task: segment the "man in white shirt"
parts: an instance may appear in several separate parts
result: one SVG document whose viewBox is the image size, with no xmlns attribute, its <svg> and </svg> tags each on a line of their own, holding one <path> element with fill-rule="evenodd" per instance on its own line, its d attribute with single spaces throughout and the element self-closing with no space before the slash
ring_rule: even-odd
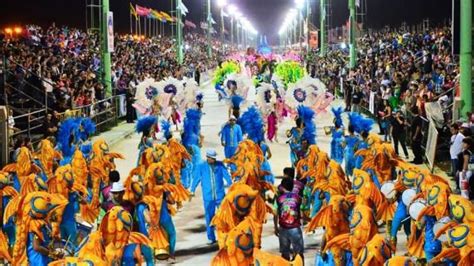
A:
<svg viewBox="0 0 474 266">
<path fill-rule="evenodd" d="M 457 158 L 458 154 L 462 152 L 462 142 L 465 137 L 461 132 L 459 129 L 459 125 L 457 123 L 453 123 L 451 126 L 451 131 L 452 135 L 450 143 L 450 154 L 452 165 L 452 171 L 451 175 L 454 177 L 456 175 L 458 162 L 457 163 Z"/>
</svg>

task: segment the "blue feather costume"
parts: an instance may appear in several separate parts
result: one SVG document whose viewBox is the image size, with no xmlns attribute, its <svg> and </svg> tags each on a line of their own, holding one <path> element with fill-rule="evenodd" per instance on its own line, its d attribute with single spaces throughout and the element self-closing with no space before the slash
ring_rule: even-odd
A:
<svg viewBox="0 0 474 266">
<path fill-rule="evenodd" d="M 274 176 L 270 165 L 267 159 L 267 156 L 269 149 L 268 145 L 264 141 L 264 122 L 261 115 L 259 111 L 255 106 L 251 106 L 240 118 L 238 122 L 242 127 L 242 133 L 247 135 L 247 138 L 258 144 L 262 150 L 264 155 L 265 159 L 261 166 L 261 170 L 270 173 L 264 177 L 266 181 L 272 184 L 274 183 Z"/>
<path fill-rule="evenodd" d="M 302 131 L 299 128 L 295 127 L 292 128 L 289 133 L 289 138 L 290 138 L 288 142 L 290 146 L 290 157 L 292 165 L 296 165 L 299 158 L 303 156 L 303 153 L 301 145 L 303 140 L 307 141 L 309 145 L 316 144 L 316 126 L 313 120 L 315 113 L 311 108 L 301 105 L 297 107 L 298 114 L 298 118 L 304 123 L 304 127 Z"/>
<path fill-rule="evenodd" d="M 138 133 L 142 133 L 142 137 L 140 142 L 138 146 L 139 152 L 137 163 L 137 165 L 139 165 L 141 160 L 141 158 L 145 150 L 153 145 L 153 140 L 151 139 L 149 135 L 152 128 L 157 122 L 157 118 L 154 116 L 148 115 L 150 116 L 144 116 L 139 119 L 136 124 L 136 132 Z"/>
<path fill-rule="evenodd" d="M 192 161 L 185 160 L 185 166 L 181 172 L 182 183 L 185 188 L 189 188 L 191 184 L 194 174 L 196 166 L 200 163 L 201 159 L 199 146 L 201 130 L 200 122 L 202 113 L 196 109 L 188 109 L 186 112 L 186 117 L 185 117 L 183 126 L 184 130 L 182 136 L 182 143 L 188 151 L 192 156 Z"/>
<path fill-rule="evenodd" d="M 89 140 L 90 136 L 94 134 L 96 130 L 96 126 L 94 122 L 89 118 L 69 118 L 61 122 L 59 129 L 57 139 L 57 147 L 62 153 L 63 158 L 60 163 L 60 165 L 65 165 L 70 163 L 73 155 L 76 149 L 76 147 L 80 149 L 86 159 L 89 158 L 90 153 L 92 148 L 92 145 Z"/>
<path fill-rule="evenodd" d="M 344 156 L 344 149 L 342 145 L 344 141 L 344 134 L 342 117 L 342 113 L 344 112 L 342 107 L 338 107 L 337 109 L 333 108 L 331 109 L 335 117 L 335 126 L 336 127 L 331 130 L 332 135 L 331 146 L 331 150 L 330 157 L 338 163 L 341 164 L 343 160 Z"/>
</svg>

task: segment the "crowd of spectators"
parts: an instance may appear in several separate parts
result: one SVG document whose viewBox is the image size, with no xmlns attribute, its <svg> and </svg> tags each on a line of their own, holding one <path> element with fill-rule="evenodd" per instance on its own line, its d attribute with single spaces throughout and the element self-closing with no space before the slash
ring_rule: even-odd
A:
<svg viewBox="0 0 474 266">
<path fill-rule="evenodd" d="M 342 77 L 343 90 L 341 92 L 348 106 L 352 105 L 353 96 L 360 90 L 364 97 L 361 104 L 371 111 L 374 115 L 378 115 L 386 110 L 387 105 L 394 111 L 401 109 L 409 111 L 416 107 L 420 112 L 422 116 L 426 117 L 425 102 L 439 101 L 446 108 L 453 100 L 453 89 L 457 85 L 459 69 L 458 64 L 454 61 L 451 51 L 451 32 L 449 28 L 434 28 L 421 33 L 397 31 L 393 32 L 376 32 L 359 39 L 357 46 L 359 52 L 357 65 L 355 69 L 349 71 L 345 66 L 347 59 L 347 54 L 340 50 L 332 51 L 313 66 L 314 75 L 323 78 L 330 89 L 340 88 Z"/>
<path fill-rule="evenodd" d="M 49 107 L 60 112 L 77 107 L 86 106 L 105 98 L 105 86 L 102 81 L 100 43 L 98 35 L 67 27 L 57 27 L 53 25 L 46 29 L 38 26 L 31 25 L 26 27 L 25 34 L 20 38 L 10 39 L 6 38 L 1 44 L 3 53 L 7 54 L 9 71 L 8 82 L 21 91 L 29 95 L 33 100 L 30 105 L 41 105 L 47 100 Z M 112 55 L 112 86 L 114 94 L 133 94 L 133 87 L 146 77 L 151 77 L 159 80 L 165 77 L 172 76 L 179 77 L 183 75 L 192 76 L 197 72 L 201 72 L 213 68 L 218 61 L 222 51 L 220 43 L 214 39 L 212 45 L 214 60 L 207 60 L 207 40 L 204 35 L 196 33 L 186 33 L 185 38 L 185 46 L 186 52 L 183 67 L 179 67 L 176 59 L 174 39 L 164 36 L 149 38 L 140 38 L 130 35 L 116 35 L 114 42 L 115 49 Z M 7 96 L 13 96 L 15 92 L 7 86 Z M 47 99 L 43 97 L 47 91 Z"/>
</svg>

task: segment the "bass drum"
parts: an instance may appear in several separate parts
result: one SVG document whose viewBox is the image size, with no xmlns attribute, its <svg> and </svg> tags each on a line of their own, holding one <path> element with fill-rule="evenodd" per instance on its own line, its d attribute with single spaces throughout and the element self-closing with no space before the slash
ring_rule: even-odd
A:
<svg viewBox="0 0 474 266">
<path fill-rule="evenodd" d="M 394 200 L 396 196 L 395 183 L 396 182 L 390 181 L 386 181 L 388 182 L 384 182 L 381 187 L 380 190 L 385 197 L 389 200 Z"/>
<path fill-rule="evenodd" d="M 446 216 L 441 218 L 434 224 L 433 229 L 434 234 L 437 235 L 444 226 L 450 222 L 451 222 L 451 218 L 448 216 Z M 442 242 L 447 242 L 448 240 L 448 238 L 446 232 L 445 233 L 438 237 L 438 239 Z"/>
<path fill-rule="evenodd" d="M 414 220 L 417 220 L 418 217 L 421 212 L 427 205 L 427 204 L 426 200 L 422 199 L 417 199 L 409 205 L 409 213 L 410 217 Z"/>
<path fill-rule="evenodd" d="M 408 207 L 412 202 L 417 193 L 416 192 L 414 189 L 406 189 L 402 194 L 402 202 Z"/>
</svg>

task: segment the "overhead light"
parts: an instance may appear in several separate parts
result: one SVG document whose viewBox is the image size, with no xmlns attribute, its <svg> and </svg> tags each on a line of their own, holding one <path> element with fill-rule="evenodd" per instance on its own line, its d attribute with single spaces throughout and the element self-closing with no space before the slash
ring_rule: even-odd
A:
<svg viewBox="0 0 474 266">
<path fill-rule="evenodd" d="M 228 7 L 228 12 L 232 15 L 236 14 L 237 10 L 238 10 L 237 6 L 233 5 L 235 4 L 230 4 Z"/>
<path fill-rule="evenodd" d="M 227 0 L 217 0 L 217 6 L 219 7 L 223 7 L 227 4 Z"/>
<path fill-rule="evenodd" d="M 298 9 L 302 9 L 304 6 L 305 0 L 296 0 L 294 1 L 296 5 L 296 6 Z"/>
</svg>

